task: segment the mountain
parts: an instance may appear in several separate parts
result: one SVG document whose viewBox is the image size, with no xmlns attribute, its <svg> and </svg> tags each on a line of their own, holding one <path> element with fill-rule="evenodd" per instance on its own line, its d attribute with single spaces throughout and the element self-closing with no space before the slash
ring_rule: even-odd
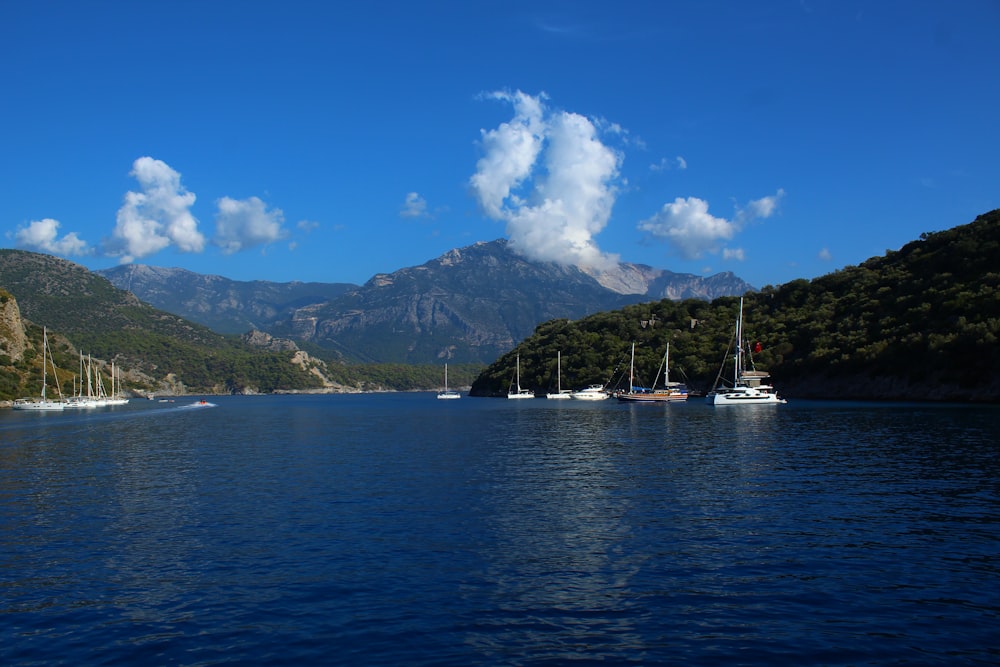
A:
<svg viewBox="0 0 1000 667">
<path fill-rule="evenodd" d="M 164 268 L 135 264 L 128 264 L 94 272 L 107 279 L 118 288 L 132 292 L 146 303 L 204 325 L 220 333 L 229 334 L 242 334 L 252 330 L 268 330 L 273 322 L 288 318 L 299 308 L 333 299 L 358 286 L 350 283 L 311 283 L 296 282 L 282 283 L 262 281 L 237 281 L 214 275 L 204 275 L 177 268 Z"/>
<path fill-rule="evenodd" d="M 15 350 L 31 365 L 37 360 L 42 325 L 48 328 L 60 368 L 77 368 L 77 350 L 91 355 L 98 360 L 114 361 L 132 374 L 133 388 L 168 392 L 273 391 L 279 389 L 319 389 L 335 387 L 322 373 L 326 365 L 297 349 L 263 350 L 234 337 L 228 337 L 142 302 L 132 293 L 116 288 L 106 279 L 75 263 L 48 255 L 17 250 L 0 249 L 0 304 L 4 314 L 0 335 L 0 395 L 16 396 L 31 371 Z M 58 379 L 72 389 L 71 375 Z"/>
<path fill-rule="evenodd" d="M 761 344 L 753 356 L 758 367 L 771 373 L 775 385 L 785 397 L 893 400 L 999 402 L 1000 394 L 1000 250 L 1000 210 L 994 210 L 963 226 L 924 235 L 900 249 L 812 280 L 801 279 L 745 295 L 744 329 L 749 339 Z M 630 344 L 636 343 L 635 367 L 642 383 L 651 383 L 669 340 L 672 379 L 684 379 L 694 390 L 707 390 L 713 384 L 732 337 L 739 299 L 725 297 L 712 300 L 659 301 L 598 313 L 576 321 L 554 320 L 539 325 L 533 334 L 484 370 L 472 385 L 472 395 L 505 395 L 519 355 L 521 385 L 542 391 L 554 385 L 556 357 L 561 352 L 562 386 L 578 387 L 617 380 L 629 367 Z"/>
<path fill-rule="evenodd" d="M 707 277 L 671 272 L 642 265 L 624 263 L 605 273 L 589 273 L 575 267 L 528 260 L 515 253 L 504 239 L 454 249 L 422 265 L 376 275 L 362 286 L 265 282 L 239 283 L 214 276 L 208 277 L 174 269 L 123 267 L 100 272 L 117 286 L 131 291 L 145 302 L 222 331 L 236 331 L 239 325 L 324 348 L 350 360 L 367 362 L 438 363 L 443 359 L 459 363 L 489 363 L 532 332 L 539 323 L 554 318 L 576 319 L 595 312 L 653 299 L 712 298 L 746 292 L 753 287 L 729 272 Z"/>
</svg>

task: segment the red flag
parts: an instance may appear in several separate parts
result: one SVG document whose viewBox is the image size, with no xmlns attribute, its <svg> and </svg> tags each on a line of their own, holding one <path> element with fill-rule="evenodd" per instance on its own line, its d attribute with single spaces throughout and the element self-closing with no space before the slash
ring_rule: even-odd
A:
<svg viewBox="0 0 1000 667">
<path fill-rule="evenodd" d="M 761 342 L 757 341 L 754 346 L 753 350 L 756 354 L 761 352 L 763 348 Z"/>
</svg>

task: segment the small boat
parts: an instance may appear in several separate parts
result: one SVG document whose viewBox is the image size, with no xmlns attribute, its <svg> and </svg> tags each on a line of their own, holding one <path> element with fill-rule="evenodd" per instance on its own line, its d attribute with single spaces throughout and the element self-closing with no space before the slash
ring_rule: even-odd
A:
<svg viewBox="0 0 1000 667">
<path fill-rule="evenodd" d="M 43 341 L 42 382 L 40 398 L 26 398 L 16 399 L 12 405 L 13 409 L 27 411 L 61 411 L 65 409 L 65 404 L 62 400 L 54 401 L 46 397 L 47 374 L 46 363 L 46 353 L 48 352 L 47 329 L 43 327 Z M 50 353 L 47 359 L 52 365 L 54 375 L 56 375 L 56 369 Z"/>
<path fill-rule="evenodd" d="M 507 397 L 509 399 L 525 399 L 534 398 L 534 391 L 527 389 L 522 389 L 519 382 L 519 353 L 516 359 L 516 368 L 515 377 L 509 387 Z"/>
<path fill-rule="evenodd" d="M 610 395 L 605 389 L 604 385 L 598 384 L 593 384 L 584 389 L 576 391 L 571 394 L 571 398 L 577 400 L 596 401 L 609 399 Z"/>
<path fill-rule="evenodd" d="M 669 382 L 669 341 L 666 347 L 664 358 L 651 389 L 642 388 L 634 386 L 634 342 L 632 346 L 632 363 L 630 367 L 629 384 L 629 391 L 616 393 L 618 400 L 627 402 L 644 403 L 664 403 L 686 401 L 688 397 L 687 387 L 683 383 Z M 662 369 L 664 376 L 664 386 L 660 390 L 655 387 Z"/>
<path fill-rule="evenodd" d="M 782 404 L 787 402 L 778 396 L 776 389 L 771 385 L 763 384 L 763 380 L 769 377 L 769 373 L 747 368 L 747 359 L 750 358 L 750 365 L 753 366 L 749 352 L 744 350 L 742 322 L 743 316 L 743 298 L 741 297 L 734 338 L 735 346 L 733 381 L 731 386 L 722 380 L 725 362 L 719 372 L 715 387 L 706 396 L 706 402 L 712 406 L 758 404 Z"/>
<path fill-rule="evenodd" d="M 444 400 L 460 399 L 462 395 L 458 392 L 453 390 L 449 390 L 448 385 L 448 367 L 446 362 L 444 369 L 444 390 L 437 394 L 437 399 Z"/>
<path fill-rule="evenodd" d="M 557 392 L 554 393 L 550 392 L 546 394 L 546 398 L 555 400 L 566 399 L 570 399 L 572 394 L 571 390 L 561 390 L 561 351 L 557 353 Z"/>
</svg>

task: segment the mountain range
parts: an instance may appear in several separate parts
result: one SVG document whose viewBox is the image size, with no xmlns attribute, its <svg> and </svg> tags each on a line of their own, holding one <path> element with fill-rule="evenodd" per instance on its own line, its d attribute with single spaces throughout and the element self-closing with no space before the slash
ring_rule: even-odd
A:
<svg viewBox="0 0 1000 667">
<path fill-rule="evenodd" d="M 694 298 L 709 300 L 748 291 L 754 287 L 728 271 L 707 277 L 676 273 L 639 264 L 621 263 L 608 272 L 596 273 L 554 263 L 530 261 L 515 253 L 504 239 L 454 249 L 424 264 L 374 276 L 366 284 L 240 281 L 182 270 L 129 264 L 97 272 L 118 288 L 132 292 L 142 301 L 223 333 L 245 333 L 253 329 L 325 350 L 351 362 L 438 363 L 444 359 L 458 363 L 490 363 L 533 332 L 538 324 L 556 318 L 572 319 L 645 301 Z"/>
</svg>

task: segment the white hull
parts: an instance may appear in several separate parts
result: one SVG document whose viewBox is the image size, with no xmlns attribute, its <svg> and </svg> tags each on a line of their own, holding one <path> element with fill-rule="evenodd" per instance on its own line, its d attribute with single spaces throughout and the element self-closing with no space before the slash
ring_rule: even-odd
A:
<svg viewBox="0 0 1000 667">
<path fill-rule="evenodd" d="M 737 388 L 712 392 L 706 396 L 706 402 L 712 405 L 720 406 L 725 405 L 766 404 L 785 404 L 785 400 L 778 397 L 777 394 L 748 387 L 737 387 Z"/>
<path fill-rule="evenodd" d="M 508 393 L 507 398 L 510 399 L 530 399 L 535 398 L 534 393 L 529 390 L 521 390 L 517 392 L 512 392 Z"/>
<path fill-rule="evenodd" d="M 611 396 L 603 390 L 603 386 L 599 385 L 596 385 L 570 394 L 574 400 L 598 401 L 607 399 Z"/>
<path fill-rule="evenodd" d="M 45 400 L 19 399 L 12 404 L 13 409 L 25 411 L 61 411 L 65 409 L 65 404 L 61 402 Z"/>
<path fill-rule="evenodd" d="M 549 393 L 545 395 L 547 399 L 557 400 L 568 399 L 572 398 L 571 392 L 563 390 L 557 393 Z"/>
</svg>

